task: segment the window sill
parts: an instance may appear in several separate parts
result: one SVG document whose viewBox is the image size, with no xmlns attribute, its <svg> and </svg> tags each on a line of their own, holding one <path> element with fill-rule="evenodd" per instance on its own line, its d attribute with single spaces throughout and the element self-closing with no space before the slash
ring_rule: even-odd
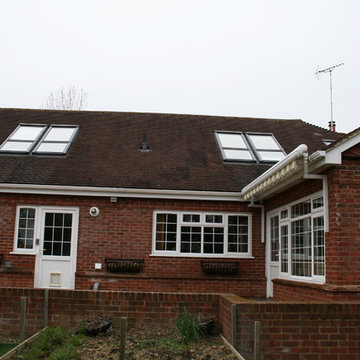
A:
<svg viewBox="0 0 360 360">
<path fill-rule="evenodd" d="M 13 251 L 8 254 L 15 255 L 37 255 L 37 252 L 33 251 L 29 252 L 15 251 Z"/>
<path fill-rule="evenodd" d="M 220 259 L 254 259 L 255 257 L 251 255 L 231 255 L 211 254 L 206 254 L 208 255 L 202 254 L 181 254 L 161 253 L 151 253 L 153 254 L 149 254 L 149 256 L 154 257 L 169 257 L 190 258 L 210 258 L 215 259 L 213 258 Z"/>
<path fill-rule="evenodd" d="M 291 285 L 291 284 L 299 286 L 322 288 L 325 283 L 325 278 L 320 280 L 321 279 L 309 279 L 289 278 L 280 278 L 280 277 L 273 280 L 276 283 Z"/>
</svg>

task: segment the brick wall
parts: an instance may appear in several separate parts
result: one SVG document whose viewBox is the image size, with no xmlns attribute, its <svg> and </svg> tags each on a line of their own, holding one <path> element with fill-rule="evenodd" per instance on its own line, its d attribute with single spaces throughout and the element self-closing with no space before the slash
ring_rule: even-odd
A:
<svg viewBox="0 0 360 360">
<path fill-rule="evenodd" d="M 269 199 L 265 203 L 265 211 L 268 212 L 272 210 L 285 205 L 302 198 L 322 190 L 322 180 L 305 180 L 305 181 Z"/>
<path fill-rule="evenodd" d="M 274 295 L 273 299 L 279 301 L 298 301 L 302 300 L 309 301 L 338 301 L 345 302 L 360 301 L 360 285 L 338 285 L 326 284 L 322 285 L 277 279 L 273 281 L 274 289 Z"/>
<path fill-rule="evenodd" d="M 261 351 L 263 360 L 360 360 L 360 302 L 343 304 L 344 303 L 328 303 L 262 302 L 239 299 L 229 297 L 220 299 L 220 306 L 224 305 L 228 309 L 231 304 L 236 304 L 238 339 L 233 344 L 237 349 L 244 339 L 252 340 L 253 336 L 247 326 L 255 321 L 261 321 Z M 222 323 L 225 337 L 231 341 L 231 333 L 229 333 L 229 311 L 220 309 Z"/>
<path fill-rule="evenodd" d="M 343 158 L 343 164 L 330 171 L 328 175 L 329 181 L 329 218 L 330 231 L 326 239 L 327 275 L 327 283 L 342 285 L 360 284 L 360 183 L 360 163 L 359 159 Z"/>
<path fill-rule="evenodd" d="M 119 327 L 120 317 L 127 317 L 129 326 L 167 326 L 173 323 L 177 316 L 186 307 L 188 311 L 194 314 L 203 313 L 213 314 L 218 318 L 219 294 L 155 293 L 127 292 L 72 290 L 49 290 L 49 326 L 59 326 L 76 327 L 80 322 L 97 315 L 106 314 L 112 318 L 115 327 Z M 17 288 L 0 288 L 0 335 L 19 335 L 20 305 L 21 297 L 26 297 L 27 301 L 26 310 L 26 334 L 31 335 L 42 328 L 44 323 L 44 306 L 45 290 L 41 289 Z"/>
<path fill-rule="evenodd" d="M 0 270 L 0 286 L 11 286 L 10 278 L 15 278 L 21 271 L 27 274 L 23 277 L 19 276 L 13 286 L 33 286 L 35 255 L 10 255 L 13 248 L 16 209 L 17 205 L 79 206 L 79 224 L 78 257 L 76 275 L 76 289 L 91 289 L 95 282 L 99 282 L 102 290 L 203 292 L 228 291 L 244 296 L 265 297 L 265 247 L 260 238 L 260 209 L 250 208 L 246 204 L 238 202 L 192 201 L 119 198 L 117 203 L 111 203 L 109 198 L 26 195 L 16 194 L 2 194 L 0 198 L 1 213 L 0 218 L 0 252 L 5 255 L 5 260 L 14 263 L 11 271 Z M 226 212 L 252 212 L 252 259 L 229 259 L 239 264 L 238 274 L 231 276 L 209 276 L 201 271 L 200 258 L 152 256 L 153 210 L 176 210 Z M 105 257 L 140 259 L 144 259 L 144 269 L 138 274 L 109 275 L 105 270 L 104 261 Z M 93 206 L 97 206 L 101 213 L 96 217 L 89 216 L 89 208 Z M 103 263 L 103 270 L 94 270 L 94 263 Z"/>
<path fill-rule="evenodd" d="M 325 303 L 305 302 L 265 302 L 242 299 L 233 294 L 152 293 L 80 290 L 49 290 L 49 325 L 75 327 L 83 320 L 101 314 L 107 314 L 113 318 L 114 326 L 118 328 L 120 317 L 128 317 L 129 327 L 159 325 L 168 326 L 173 324 L 177 316 L 184 308 L 195 315 L 199 313 L 214 314 L 226 339 L 236 347 L 244 338 L 251 344 L 252 335 L 248 325 L 256 321 L 261 321 L 261 348 L 263 360 L 360 360 L 360 302 L 347 303 L 329 302 Z M 20 298 L 25 296 L 27 301 L 26 316 L 26 334 L 30 335 L 42 328 L 43 322 L 45 290 L 25 288 L 0 288 L 0 335 L 19 335 Z M 232 322 L 235 318 L 238 338 L 234 339 Z M 236 318 L 233 317 L 233 305 L 236 309 Z"/>
</svg>

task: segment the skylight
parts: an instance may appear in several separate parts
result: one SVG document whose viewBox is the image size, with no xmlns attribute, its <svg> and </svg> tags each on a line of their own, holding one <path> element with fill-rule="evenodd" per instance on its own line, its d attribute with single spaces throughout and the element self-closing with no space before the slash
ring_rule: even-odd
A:
<svg viewBox="0 0 360 360">
<path fill-rule="evenodd" d="M 277 162 L 285 157 L 285 153 L 275 138 L 272 134 L 250 133 L 220 132 L 216 132 L 218 143 L 224 160 L 229 161 L 261 162 Z"/>
<path fill-rule="evenodd" d="M 254 150 L 260 161 L 278 161 L 284 158 L 285 154 L 273 135 L 271 134 L 245 134 L 250 140 L 253 146 Z"/>
<path fill-rule="evenodd" d="M 0 147 L 0 152 L 17 153 L 24 153 L 28 154 L 32 153 L 47 154 L 65 154 L 70 146 L 73 139 L 78 128 L 77 126 L 67 125 L 50 125 L 28 124 L 20 124 L 10 136 L 4 142 Z"/>
<path fill-rule="evenodd" d="M 224 160 L 238 160 L 253 161 L 255 160 L 252 155 L 248 147 L 242 134 L 238 133 L 217 133 L 218 140 L 223 156 Z"/>
</svg>

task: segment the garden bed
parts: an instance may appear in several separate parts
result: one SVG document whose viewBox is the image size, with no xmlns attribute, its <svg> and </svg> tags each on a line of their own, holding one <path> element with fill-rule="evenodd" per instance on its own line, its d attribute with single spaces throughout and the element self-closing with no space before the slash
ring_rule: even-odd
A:
<svg viewBox="0 0 360 360">
<path fill-rule="evenodd" d="M 145 360 L 149 359 L 166 360 L 235 360 L 237 359 L 223 342 L 219 335 L 213 336 L 200 337 L 198 341 L 185 344 L 179 340 L 179 336 L 175 328 L 164 329 L 156 328 L 140 328 L 136 329 L 128 329 L 125 354 L 125 360 Z M 40 341 L 45 348 L 41 350 L 36 340 L 31 346 L 26 346 L 24 350 L 11 358 L 13 360 L 40 360 L 44 359 L 69 360 L 96 360 L 100 359 L 115 360 L 119 360 L 119 353 L 120 335 L 118 330 L 113 330 L 104 335 L 97 336 L 93 337 L 75 334 L 74 331 L 56 328 L 51 334 L 46 333 Z M 12 339 L 0 339 L 3 342 L 10 342 Z M 66 331 L 66 336 L 62 335 L 62 331 Z"/>
</svg>

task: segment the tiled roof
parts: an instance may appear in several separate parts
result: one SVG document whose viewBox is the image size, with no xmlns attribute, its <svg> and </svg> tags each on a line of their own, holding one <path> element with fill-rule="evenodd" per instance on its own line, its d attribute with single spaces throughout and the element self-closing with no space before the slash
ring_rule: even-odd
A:
<svg viewBox="0 0 360 360">
<path fill-rule="evenodd" d="M 268 169 L 269 165 L 260 164 L 224 163 L 221 156 L 214 134 L 215 130 L 232 131 L 273 133 L 287 154 L 303 142 L 307 145 L 310 153 L 324 148 L 323 139 L 339 139 L 341 135 L 304 122 L 300 120 L 286 120 L 167 114 L 81 111 L 63 111 L 12 109 L 0 109 L 0 145 L 20 123 L 60 124 L 79 125 L 79 130 L 66 156 L 14 155 L 0 154 L 0 183 L 104 187 L 213 191 L 238 191 Z M 144 131 L 151 151 L 145 152 L 139 151 Z"/>
</svg>

